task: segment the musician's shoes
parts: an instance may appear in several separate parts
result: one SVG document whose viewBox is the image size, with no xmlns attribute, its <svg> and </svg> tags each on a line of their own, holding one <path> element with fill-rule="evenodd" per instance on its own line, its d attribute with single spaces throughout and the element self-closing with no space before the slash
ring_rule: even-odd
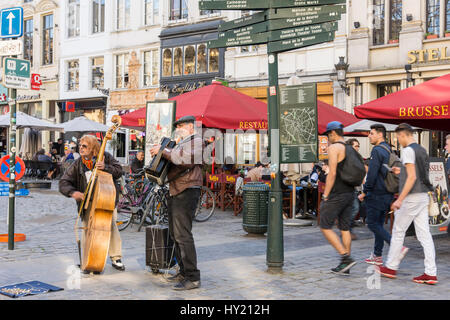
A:
<svg viewBox="0 0 450 320">
<path fill-rule="evenodd" d="M 185 279 L 181 281 L 180 282 L 172 288 L 175 290 L 190 290 L 198 288 L 202 285 L 201 284 L 200 280 L 198 281 L 192 281 Z"/>
<path fill-rule="evenodd" d="M 122 259 L 118 259 L 114 261 L 112 261 L 112 266 L 116 269 L 120 271 L 124 271 L 125 269 L 125 267 L 121 260 Z"/>
<path fill-rule="evenodd" d="M 184 276 L 180 273 L 177 273 L 177 274 L 167 277 L 163 278 L 167 281 L 170 282 L 180 282 L 184 280 Z"/>
</svg>

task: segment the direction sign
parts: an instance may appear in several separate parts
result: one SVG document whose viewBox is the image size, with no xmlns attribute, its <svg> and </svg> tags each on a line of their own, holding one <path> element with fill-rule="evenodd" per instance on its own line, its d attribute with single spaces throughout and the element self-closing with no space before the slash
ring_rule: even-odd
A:
<svg viewBox="0 0 450 320">
<path fill-rule="evenodd" d="M 30 61 L 12 58 L 4 58 L 3 69 L 3 83 L 5 87 L 19 89 L 30 89 L 30 72 L 31 66 Z"/>
<path fill-rule="evenodd" d="M 303 37 L 295 38 L 279 41 L 269 42 L 267 48 L 268 53 L 281 52 L 290 50 L 300 48 L 311 45 L 327 42 L 334 40 L 334 32 L 325 32 Z"/>
<path fill-rule="evenodd" d="M 261 22 L 263 23 L 259 23 L 248 26 L 245 26 L 240 28 L 234 29 L 224 32 L 219 32 L 218 38 L 236 37 L 248 35 L 253 34 L 257 34 L 268 31 L 268 22 Z"/>
<path fill-rule="evenodd" d="M 199 2 L 199 9 L 202 10 L 246 10 L 265 9 L 269 8 L 269 0 L 204 0 Z"/>
<path fill-rule="evenodd" d="M 260 33 L 258 34 L 250 34 L 241 36 L 227 37 L 222 38 L 217 40 L 213 40 L 208 42 L 208 47 L 211 48 L 232 47 L 237 46 L 242 46 L 258 44 L 267 43 L 269 39 L 268 36 L 270 35 L 267 33 Z"/>
<path fill-rule="evenodd" d="M 308 25 L 321 23 L 333 21 L 340 20 L 341 17 L 340 13 L 334 12 L 329 12 L 331 13 L 313 14 L 308 16 L 304 16 L 295 18 L 287 18 L 281 19 L 269 20 L 269 30 L 274 30 L 290 28 Z"/>
<path fill-rule="evenodd" d="M 271 0 L 271 7 L 274 8 L 282 8 L 293 7 L 312 6 L 324 5 L 333 4 L 342 4 L 346 3 L 346 0 Z"/>
<path fill-rule="evenodd" d="M 312 15 L 323 14 L 327 13 L 328 14 L 333 13 L 330 15 L 336 15 L 339 13 L 341 14 L 346 12 L 346 5 L 327 5 L 325 6 L 308 7 L 292 8 L 270 9 L 268 15 L 269 20 L 275 19 L 290 18 L 303 17 L 307 17 Z"/>
<path fill-rule="evenodd" d="M 23 36 L 23 8 L 19 7 L 15 7 L 13 8 L 4 9 L 0 11 L 0 38 L 15 38 Z"/>
<path fill-rule="evenodd" d="M 23 41 L 21 40 L 9 40 L 5 41 L 0 41 L 0 56 L 4 56 L 19 55 L 23 53 Z"/>
<path fill-rule="evenodd" d="M 224 22 L 219 25 L 218 30 L 219 32 L 229 30 L 234 28 L 238 28 L 262 22 L 266 20 L 266 16 L 265 12 L 259 12 L 252 15 L 243 17 L 238 19 L 232 20 L 228 22 Z"/>
<path fill-rule="evenodd" d="M 338 22 L 325 22 L 327 23 L 313 25 L 309 25 L 301 27 L 285 29 L 277 30 L 269 32 L 269 41 L 278 41 L 293 38 L 303 37 L 321 33 L 326 32 L 336 31 L 338 27 Z"/>
</svg>

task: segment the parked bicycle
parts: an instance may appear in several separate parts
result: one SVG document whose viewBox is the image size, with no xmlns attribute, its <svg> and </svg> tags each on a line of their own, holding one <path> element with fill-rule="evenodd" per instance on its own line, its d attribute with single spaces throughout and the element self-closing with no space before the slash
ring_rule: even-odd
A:
<svg viewBox="0 0 450 320">
<path fill-rule="evenodd" d="M 210 219 L 213 214 L 215 210 L 215 198 L 213 192 L 207 187 L 202 185 L 201 190 L 201 194 L 197 207 L 197 211 L 196 209 L 194 220 L 198 222 L 204 222 Z"/>
</svg>

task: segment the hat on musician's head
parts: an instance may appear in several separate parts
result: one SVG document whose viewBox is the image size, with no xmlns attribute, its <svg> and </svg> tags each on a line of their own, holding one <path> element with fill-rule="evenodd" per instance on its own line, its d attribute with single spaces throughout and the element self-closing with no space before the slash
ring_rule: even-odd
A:
<svg viewBox="0 0 450 320">
<path fill-rule="evenodd" d="M 196 120 L 197 119 L 193 116 L 183 116 L 173 123 L 174 128 L 175 127 L 180 124 L 183 123 L 194 123 Z"/>
</svg>

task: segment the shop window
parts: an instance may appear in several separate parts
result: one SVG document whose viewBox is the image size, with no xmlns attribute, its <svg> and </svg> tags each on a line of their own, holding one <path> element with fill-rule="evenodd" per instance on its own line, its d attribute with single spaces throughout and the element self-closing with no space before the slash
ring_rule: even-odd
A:
<svg viewBox="0 0 450 320">
<path fill-rule="evenodd" d="M 76 37 L 80 35 L 80 0 L 67 0 L 68 15 L 67 18 L 67 38 Z"/>
<path fill-rule="evenodd" d="M 430 35 L 432 34 L 439 35 L 440 33 L 440 0 L 427 0 L 426 15 L 426 33 Z"/>
<path fill-rule="evenodd" d="M 187 1 L 185 0 L 169 0 L 169 11 L 170 9 L 169 16 L 169 20 L 174 20 L 187 19 L 188 17 L 188 12 Z"/>
<path fill-rule="evenodd" d="M 378 97 L 376 98 L 380 98 L 388 95 L 395 92 L 400 91 L 400 83 L 389 83 L 387 84 L 378 84 L 377 87 L 377 91 Z"/>
<path fill-rule="evenodd" d="M 202 44 L 197 47 L 197 73 L 206 73 L 207 71 L 207 56 L 206 45 L 204 44 Z"/>
<path fill-rule="evenodd" d="M 92 3 L 93 12 L 92 21 L 92 33 L 97 33 L 104 32 L 105 30 L 105 0 L 93 0 Z"/>
<path fill-rule="evenodd" d="M 116 30 L 125 30 L 130 28 L 130 1 L 132 0 L 116 0 Z"/>
<path fill-rule="evenodd" d="M 256 157 L 257 133 L 246 133 L 244 134 L 238 134 L 238 159 L 237 164 L 256 164 Z"/>
<path fill-rule="evenodd" d="M 28 19 L 24 21 L 24 34 L 23 38 L 24 44 L 24 58 L 25 60 L 29 60 L 32 65 L 33 63 L 33 19 Z"/>
<path fill-rule="evenodd" d="M 144 0 L 144 11 L 145 9 L 144 24 L 147 25 L 152 25 L 159 24 L 159 0 Z"/>
<path fill-rule="evenodd" d="M 144 76 L 143 83 L 145 87 L 158 85 L 159 81 L 159 74 L 158 76 L 159 65 L 158 63 L 159 59 L 158 50 L 152 50 L 144 52 L 143 62 L 144 60 Z"/>
<path fill-rule="evenodd" d="M 385 31 L 385 0 L 374 0 L 373 3 L 374 24 L 373 27 L 373 45 L 381 45 L 385 43 L 385 39 L 384 35 Z"/>
<path fill-rule="evenodd" d="M 116 133 L 116 137 L 117 143 L 115 149 L 116 147 L 116 157 L 122 158 L 125 157 L 125 150 L 126 138 L 126 134 L 122 133 Z"/>
<path fill-rule="evenodd" d="M 73 61 L 68 61 L 67 66 L 67 91 L 78 91 L 79 89 L 79 60 L 71 60 Z"/>
<path fill-rule="evenodd" d="M 97 57 L 91 58 L 91 89 L 100 88 L 104 88 L 104 58 L 102 55 L 101 57 Z"/>
<path fill-rule="evenodd" d="M 43 65 L 48 65 L 53 63 L 53 43 L 54 33 L 53 18 L 53 14 L 51 14 L 43 17 L 43 35 L 42 39 L 43 43 L 43 56 L 42 54 L 43 60 Z"/>
<path fill-rule="evenodd" d="M 402 22 L 402 0 L 391 0 L 391 4 L 390 25 L 390 40 L 398 40 L 399 38 L 399 34 L 401 30 Z"/>
<path fill-rule="evenodd" d="M 194 46 L 187 46 L 185 49 L 184 71 L 184 75 L 196 74 L 195 73 L 195 51 Z"/>
<path fill-rule="evenodd" d="M 211 49 L 209 49 L 209 73 L 215 73 L 219 72 L 219 49 L 215 48 Z"/>
<path fill-rule="evenodd" d="M 129 79 L 128 78 L 129 74 L 128 73 L 128 69 L 129 57 L 130 57 L 129 53 L 125 53 L 127 54 L 122 54 L 116 55 L 116 88 L 118 89 L 127 87 Z"/>
<path fill-rule="evenodd" d="M 182 75 L 183 65 L 182 67 L 183 61 L 183 55 L 182 51 L 184 51 L 180 48 L 175 48 L 174 55 L 174 68 L 173 75 L 176 76 L 180 76 Z"/>
<path fill-rule="evenodd" d="M 163 70 L 162 72 L 164 77 L 168 77 L 172 76 L 172 50 L 170 49 L 164 49 L 163 58 Z"/>
<path fill-rule="evenodd" d="M 55 101 L 50 101 L 49 104 L 49 113 L 48 118 L 51 119 L 56 117 L 56 105 Z"/>
<path fill-rule="evenodd" d="M 20 111 L 26 114 L 37 118 L 42 119 L 42 104 L 41 102 L 38 102 L 34 103 L 25 103 L 19 104 L 19 111 Z"/>
</svg>

